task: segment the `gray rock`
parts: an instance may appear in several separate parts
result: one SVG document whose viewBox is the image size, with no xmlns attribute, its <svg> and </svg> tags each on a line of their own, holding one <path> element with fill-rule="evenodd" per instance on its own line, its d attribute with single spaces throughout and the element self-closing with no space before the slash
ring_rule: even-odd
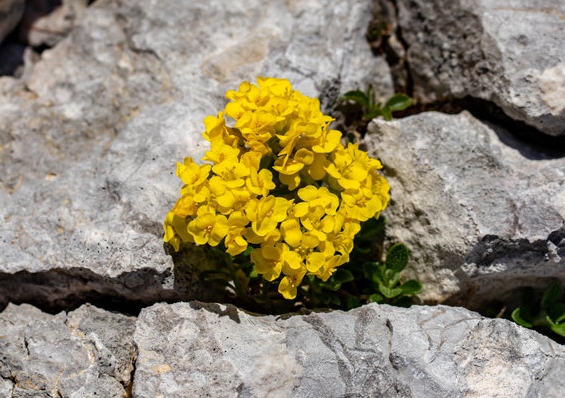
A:
<svg viewBox="0 0 565 398">
<path fill-rule="evenodd" d="M 22 17 L 24 11 L 25 5 L 25 0 L 0 0 L 0 44 L 4 40 L 7 35 L 16 27 Z"/>
<path fill-rule="evenodd" d="M 388 220 L 387 236 L 391 241 L 399 240 L 408 245 L 412 252 L 411 275 L 419 278 L 424 284 L 423 298 L 429 302 L 442 302 L 449 298 L 474 309 L 486 300 L 502 299 L 513 295 L 512 291 L 522 286 L 546 287 L 551 277 L 565 281 L 565 159 L 549 157 L 520 143 L 504 130 L 483 124 L 465 111 L 457 116 L 431 112 L 391 122 L 375 120 L 366 138 L 371 153 L 382 160 L 390 183 L 393 201 L 384 214 Z"/>
<path fill-rule="evenodd" d="M 461 397 L 559 397 L 565 387 L 565 349 L 543 336 L 502 319 L 486 319 L 468 310 L 443 306 L 402 308 L 371 304 L 346 313 L 339 311 L 282 317 L 251 315 L 229 305 L 193 303 L 157 304 L 143 310 L 139 316 L 135 338 L 139 351 L 132 395 L 139 397 L 153 396 L 184 397 L 188 392 L 195 396 L 288 397 Z"/>
<path fill-rule="evenodd" d="M 27 0 L 20 31 L 20 38 L 33 47 L 38 47 L 42 46 L 53 47 L 69 33 L 73 27 L 75 22 L 78 18 L 78 14 L 83 12 L 87 8 L 88 0 L 66 0 L 60 1 L 38 0 Z"/>
<path fill-rule="evenodd" d="M 565 135 L 565 43 L 562 39 L 565 34 L 565 3 L 524 0 L 427 1 L 423 0 L 398 0 L 393 2 L 397 10 L 397 17 L 392 19 L 392 23 L 400 27 L 401 41 L 405 43 L 406 51 L 405 57 L 413 83 L 415 98 L 424 103 L 468 96 L 494 102 L 510 117 L 522 121 L 549 135 Z M 391 1 L 380 0 L 381 8 L 389 10 Z"/>
<path fill-rule="evenodd" d="M 3 221 L 0 232 L 0 308 L 9 301 L 34 303 L 57 310 L 102 297 L 142 304 L 159 300 L 206 299 L 207 289 L 199 292 L 196 286 L 175 280 L 173 264 L 162 248 L 162 220 L 177 198 L 180 182 L 174 174 L 176 163 L 188 155 L 200 159 L 207 147 L 201 136 L 203 117 L 223 109 L 225 90 L 235 89 L 243 79 L 254 81 L 257 75 L 289 77 L 296 88 L 308 95 L 321 97 L 326 107 L 331 107 L 340 91 L 372 83 L 386 94 L 392 87 L 385 61 L 372 56 L 363 34 L 370 17 L 370 0 L 312 0 L 300 2 L 232 2 L 228 8 L 223 1 L 195 2 L 112 1 L 99 0 L 77 14 L 71 32 L 53 48 L 43 52 L 39 60 L 26 65 L 22 80 L 0 77 L 0 215 Z M 206 263 L 197 252 L 191 260 Z"/>
<path fill-rule="evenodd" d="M 90 306 L 84 306 L 68 314 L 60 313 L 54 316 L 46 314 L 27 304 L 18 306 L 11 304 L 0 314 L 0 328 L 2 335 L 0 342 L 0 374 L 7 397 L 67 397 L 71 398 L 100 396 L 107 397 L 122 397 L 126 394 L 124 386 L 130 385 L 135 355 L 135 350 L 132 339 L 135 322 L 135 318 L 103 311 Z"/>
</svg>

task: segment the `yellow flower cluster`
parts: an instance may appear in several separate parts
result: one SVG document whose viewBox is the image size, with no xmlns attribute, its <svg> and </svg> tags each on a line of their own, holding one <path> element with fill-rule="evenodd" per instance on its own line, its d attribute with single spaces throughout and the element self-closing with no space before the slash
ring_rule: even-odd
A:
<svg viewBox="0 0 565 398">
<path fill-rule="evenodd" d="M 282 276 L 278 290 L 287 299 L 295 299 L 298 287 L 306 274 L 314 275 L 326 281 L 338 266 L 348 262 L 354 239 L 362 222 L 379 215 L 389 202 L 389 183 L 376 171 L 382 167 L 379 161 L 370 157 L 355 144 L 341 145 L 341 132 L 329 128 L 333 118 L 321 113 L 319 100 L 305 96 L 293 89 L 288 79 L 259 78 L 256 85 L 244 81 L 237 91 L 227 91 L 226 96 L 231 102 L 216 116 L 206 116 L 204 137 L 212 146 L 202 160 L 212 163 L 199 165 L 189 157 L 177 165 L 177 174 L 184 184 L 180 198 L 164 221 L 165 239 L 178 251 L 181 243 L 190 242 L 215 246 L 223 242 L 227 253 L 234 256 L 252 248 L 250 256 L 257 273 L 270 282 Z"/>
</svg>

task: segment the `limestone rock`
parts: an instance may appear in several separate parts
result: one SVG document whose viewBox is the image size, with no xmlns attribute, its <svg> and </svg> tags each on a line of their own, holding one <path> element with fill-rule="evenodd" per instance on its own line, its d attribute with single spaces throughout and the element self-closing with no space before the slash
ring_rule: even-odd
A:
<svg viewBox="0 0 565 398">
<path fill-rule="evenodd" d="M 255 81 L 257 75 L 288 77 L 295 87 L 307 95 L 321 97 L 324 104 L 330 108 L 340 91 L 372 83 L 385 93 L 392 88 L 384 60 L 372 56 L 363 34 L 372 14 L 370 0 L 312 0 L 297 2 L 232 1 L 228 8 L 223 1 L 194 2 L 114 1 L 98 0 L 76 15 L 71 32 L 51 49 L 45 50 L 37 62 L 27 65 L 21 80 L 0 77 L 0 216 L 4 222 L 0 234 L 0 308 L 9 301 L 35 303 L 56 310 L 110 296 L 114 302 L 127 301 L 141 305 L 159 300 L 206 299 L 207 289 L 197 292 L 197 286 L 180 286 L 170 257 L 163 251 L 162 221 L 176 200 L 181 183 L 175 175 L 176 163 L 188 155 L 200 160 L 207 147 L 201 136 L 204 116 L 217 113 L 225 105 L 224 94 L 245 79 Z M 192 258 L 197 262 L 206 263 L 198 252 Z"/>
<path fill-rule="evenodd" d="M 484 0 L 462 1 L 440 0 L 433 1 L 419 0 L 394 0 L 397 16 L 392 18 L 393 25 L 399 24 L 401 34 L 400 41 L 405 42 L 406 52 L 405 57 L 413 83 L 415 97 L 420 101 L 426 103 L 468 96 L 494 102 L 510 117 L 522 121 L 549 135 L 565 136 L 565 43 L 562 39 L 565 33 L 565 3 L 524 0 Z M 380 0 L 381 9 L 390 9 L 391 0 Z"/>
<path fill-rule="evenodd" d="M 0 44 L 5 38 L 17 25 L 19 23 L 24 11 L 25 5 L 25 0 L 0 0 Z"/>
<path fill-rule="evenodd" d="M 142 311 L 138 320 L 135 338 L 139 351 L 132 395 L 140 397 L 151 396 L 184 397 L 188 392 L 194 396 L 299 397 L 442 397 L 469 396 L 528 397 L 533 396 L 558 397 L 565 387 L 565 349 L 543 336 L 505 320 L 483 318 L 477 314 L 461 308 L 416 306 L 408 309 L 372 304 L 345 313 L 340 311 L 283 317 L 251 315 L 229 305 L 195 303 L 157 304 Z"/>
<path fill-rule="evenodd" d="M 245 397 L 371 397 L 376 396 L 399 397 L 491 396 L 504 397 L 559 397 L 565 385 L 565 349 L 549 339 L 506 320 L 485 318 L 463 308 L 414 306 L 408 309 L 372 304 L 348 312 L 308 313 L 280 317 L 253 315 L 229 305 L 191 302 L 170 304 L 160 303 L 144 309 L 137 318 L 112 313 L 87 305 L 68 313 L 46 314 L 29 305 L 9 305 L 0 315 L 0 393 L 6 398 L 38 397 L 122 397 L 129 393 L 134 397 L 238 396 Z"/>
<path fill-rule="evenodd" d="M 483 124 L 465 111 L 457 116 L 431 112 L 391 122 L 375 120 L 366 138 L 371 153 L 382 160 L 391 186 L 392 203 L 384 213 L 387 219 L 387 238 L 407 243 L 412 253 L 411 273 L 424 283 L 423 299 L 439 302 L 457 296 L 460 304 L 476 307 L 484 300 L 503 298 L 520 286 L 546 287 L 549 277 L 565 281 L 565 159 L 538 152 L 518 141 L 503 129 Z"/>
<path fill-rule="evenodd" d="M 52 47 L 65 37 L 73 27 L 75 22 L 78 18 L 78 14 L 84 11 L 88 5 L 88 0 L 66 0 L 60 1 L 38 0 L 27 1 L 20 31 L 21 39 L 33 47 L 38 47 L 43 46 Z"/>
<path fill-rule="evenodd" d="M 18 306 L 11 304 L 0 315 L 0 328 L 2 335 L 0 339 L 0 375 L 3 382 L 0 387 L 4 397 L 23 397 L 34 396 L 51 397 L 93 397 L 97 396 L 122 398 L 125 394 L 125 389 L 131 382 L 135 352 L 132 337 L 135 326 L 135 318 L 107 312 L 87 305 L 67 314 L 63 313 L 53 316 L 42 312 L 26 304 Z"/>
</svg>

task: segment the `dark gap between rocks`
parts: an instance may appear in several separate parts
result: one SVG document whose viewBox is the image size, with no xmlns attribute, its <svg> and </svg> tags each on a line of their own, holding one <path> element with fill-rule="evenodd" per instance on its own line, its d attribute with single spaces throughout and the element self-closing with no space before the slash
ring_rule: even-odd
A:
<svg viewBox="0 0 565 398">
<path fill-rule="evenodd" d="M 27 40 L 27 32 L 34 29 L 33 25 L 35 21 L 50 14 L 58 8 L 64 5 L 62 0 L 27 0 L 23 14 L 20 21 L 12 31 L 0 43 L 0 76 L 11 76 L 19 79 L 23 73 L 23 69 L 25 61 L 25 55 L 26 49 L 32 50 L 35 55 L 39 55 L 44 51 L 53 47 L 46 44 L 35 46 L 31 46 Z M 90 0 L 87 3 L 87 7 L 96 1 Z M 60 32 L 61 39 L 68 34 Z M 54 34 L 60 34 L 57 32 L 50 32 Z"/>
<path fill-rule="evenodd" d="M 522 288 L 508 289 L 501 288 L 497 293 L 499 304 L 481 298 L 481 281 L 486 278 L 494 278 L 488 271 L 489 267 L 495 266 L 499 262 L 505 263 L 504 259 L 519 258 L 525 263 L 549 263 L 553 257 L 565 255 L 565 227 L 548 234 L 547 239 L 532 241 L 525 239 L 506 239 L 493 235 L 485 235 L 481 241 L 476 244 L 465 260 L 465 264 L 476 264 L 476 274 L 471 279 L 473 285 L 461 286 L 460 293 L 449 298 L 444 304 L 455 306 L 461 306 L 485 314 L 491 308 L 501 307 L 502 303 L 513 308 L 521 305 Z M 511 269 L 493 276 L 504 286 L 504 281 L 509 278 L 524 280 L 523 286 L 530 286 L 536 290 L 540 297 L 551 281 L 558 279 L 556 275 L 552 277 L 543 276 L 543 274 L 531 274 L 519 269 Z"/>
<path fill-rule="evenodd" d="M 162 281 L 171 275 L 162 275 L 151 269 L 143 269 L 132 272 L 124 273 L 114 278 L 105 278 L 85 268 L 75 268 L 67 270 L 57 269 L 34 273 L 21 271 L 14 274 L 0 273 L 0 313 L 9 303 L 18 304 L 30 304 L 47 313 L 56 314 L 62 311 L 69 312 L 84 304 L 89 303 L 99 308 L 128 315 L 137 316 L 142 309 L 157 302 L 174 302 L 192 298 L 176 289 L 164 289 Z"/>
<path fill-rule="evenodd" d="M 24 64 L 24 54 L 26 47 L 26 45 L 18 40 L 18 26 L 15 30 L 10 33 L 0 44 L 0 76 L 6 76 L 21 77 L 21 70 Z"/>
</svg>

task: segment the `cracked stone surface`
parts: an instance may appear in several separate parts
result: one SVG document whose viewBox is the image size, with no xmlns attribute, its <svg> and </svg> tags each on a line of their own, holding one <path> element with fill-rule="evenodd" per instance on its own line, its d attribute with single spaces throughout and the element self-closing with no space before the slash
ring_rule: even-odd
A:
<svg viewBox="0 0 565 398">
<path fill-rule="evenodd" d="M 237 397 L 372 397 L 376 396 L 397 397 L 558 397 L 565 387 L 565 351 L 562 346 L 538 334 L 501 319 L 487 319 L 465 309 L 441 306 L 433 307 L 415 306 L 409 309 L 372 304 L 347 312 L 314 313 L 289 317 L 253 316 L 229 305 L 193 303 L 157 304 L 144 309 L 139 316 L 134 339 L 139 349 L 133 386 L 133 396 L 184 397 L 188 391 L 197 396 L 223 396 L 227 390 Z"/>
<path fill-rule="evenodd" d="M 388 13 L 388 22 L 400 28 L 400 37 L 394 37 L 394 47 L 398 56 L 407 62 L 413 86 L 414 95 L 420 102 L 427 103 L 468 96 L 494 102 L 511 118 L 522 121 L 549 135 L 565 136 L 565 43 L 562 39 L 565 34 L 565 3 L 525 0 L 482 0 L 462 1 L 440 0 L 379 0 L 380 9 Z"/>
<path fill-rule="evenodd" d="M 180 183 L 174 174 L 176 162 L 189 155 L 199 159 L 207 148 L 201 136 L 203 118 L 224 107 L 223 92 L 259 75 L 286 77 L 304 94 L 319 97 L 325 111 L 332 110 L 340 93 L 372 84 L 384 99 L 392 94 L 392 83 L 385 59 L 373 56 L 364 37 L 371 16 L 371 0 L 239 1 L 165 2 L 125 0 L 65 1 L 58 12 L 36 21 L 39 29 L 57 27 L 57 33 L 30 31 L 30 43 L 55 46 L 37 55 L 27 48 L 20 78 L 0 77 L 0 343 L 0 396 L 12 398 L 43 397 L 171 397 L 203 394 L 251 397 L 385 396 L 390 397 L 561 397 L 565 381 L 564 348 L 540 335 L 503 320 L 485 318 L 462 308 L 420 306 L 407 309 L 370 305 L 345 313 L 340 311 L 280 317 L 251 315 L 230 305 L 177 302 L 173 305 L 154 302 L 215 298 L 186 271 L 209 266 L 215 261 L 201 248 L 191 249 L 176 268 L 162 246 L 162 219 L 177 198 Z M 475 303 L 511 288 L 508 280 L 542 286 L 548 277 L 560 277 L 565 255 L 565 200 L 563 159 L 549 157 L 516 143 L 504 130 L 494 130 L 466 114 L 451 116 L 432 113 L 391 123 L 376 122 L 367 142 L 387 167 L 395 201 L 387 211 L 391 235 L 412 247 L 411 273 L 425 282 L 425 300 Z M 562 41 L 553 42 L 555 12 L 535 14 L 543 24 L 536 36 L 518 17 L 514 26 L 501 25 L 496 18 L 516 11 L 490 9 L 486 0 L 465 15 L 483 12 L 479 34 L 502 46 L 515 30 L 524 28 L 526 54 L 539 42 L 540 56 L 530 65 L 507 64 L 516 47 L 493 53 L 489 80 L 502 61 L 510 83 L 511 97 L 501 95 L 499 80 L 473 86 L 476 76 L 449 62 L 440 65 L 463 73 L 451 75 L 451 87 L 431 80 L 430 102 L 451 90 L 451 95 L 466 95 L 461 86 L 478 97 L 494 101 L 512 117 L 523 120 L 549 134 L 556 134 L 552 122 L 562 116 L 562 78 L 560 69 Z M 423 74 L 414 86 L 421 98 L 430 60 L 415 63 L 416 52 L 407 57 L 411 70 Z M 433 18 L 435 33 L 425 35 L 427 46 L 447 31 L 457 42 L 458 29 L 446 30 Z M 457 49 L 464 60 L 478 53 L 445 40 L 448 59 Z M 521 87 L 518 80 L 532 67 L 535 80 Z M 22 3 L 0 0 L 0 20 L 6 4 Z M 139 312 L 138 318 L 108 311 Z M 409 16 L 398 0 L 399 16 Z M 476 43 L 475 32 L 468 31 L 470 43 Z M 51 316 L 28 303 L 57 313 Z"/>
<path fill-rule="evenodd" d="M 26 304 L 8 306 L 0 315 L 0 392 L 5 398 L 42 397 L 64 398 L 93 397 L 170 397 L 203 396 L 276 397 L 427 397 L 531 397 L 558 398 L 565 387 L 565 348 L 546 337 L 502 319 L 488 319 L 463 308 L 414 306 L 408 309 L 372 304 L 348 312 L 336 311 L 278 316 L 258 316 L 242 311 L 231 305 L 191 302 L 170 304 L 160 303 L 143 309 L 137 318 L 118 314 L 85 305 L 73 311 L 50 315 Z"/>
<path fill-rule="evenodd" d="M 196 2 L 111 1 L 99 0 L 75 15 L 71 32 L 54 47 L 43 52 L 35 62 L 28 58 L 22 78 L 0 77 L 0 218 L 0 308 L 8 302 L 33 302 L 57 310 L 105 296 L 116 302 L 127 300 L 141 305 L 159 300 L 208 299 L 206 290 L 195 285 L 182 286 L 162 243 L 162 220 L 177 198 L 180 182 L 174 174 L 177 162 L 190 155 L 199 160 L 207 147 L 201 136 L 204 117 L 223 108 L 225 90 L 236 88 L 243 79 L 255 80 L 257 74 L 289 77 L 296 88 L 311 96 L 321 96 L 324 105 L 333 106 L 339 92 L 372 82 L 384 96 L 393 88 L 384 59 L 373 57 L 363 35 L 371 16 L 369 0 L 312 0 L 301 2 L 232 2 L 228 8 L 222 1 Z M 199 250 L 192 257 L 197 263 L 207 263 Z"/>
<path fill-rule="evenodd" d="M 131 381 L 136 352 L 132 337 L 135 329 L 135 318 L 108 312 L 86 304 L 75 311 L 53 315 L 46 314 L 27 304 L 17 305 L 10 304 L 0 315 L 0 376 L 2 380 L 0 391 L 3 397 L 11 398 L 36 397 L 123 397 Z"/>
<path fill-rule="evenodd" d="M 476 308 L 484 301 L 506 298 L 522 285 L 545 288 L 550 278 L 565 279 L 565 159 L 550 157 L 523 144 L 501 128 L 485 125 L 466 112 L 456 115 L 430 112 L 390 122 L 376 120 L 370 125 L 366 141 L 373 155 L 379 157 L 385 166 L 385 174 L 390 182 L 393 201 L 387 210 L 387 239 L 406 243 L 412 251 L 411 273 L 425 285 L 422 297 L 430 301 L 442 302 L 449 298 L 460 304 Z"/>
</svg>

